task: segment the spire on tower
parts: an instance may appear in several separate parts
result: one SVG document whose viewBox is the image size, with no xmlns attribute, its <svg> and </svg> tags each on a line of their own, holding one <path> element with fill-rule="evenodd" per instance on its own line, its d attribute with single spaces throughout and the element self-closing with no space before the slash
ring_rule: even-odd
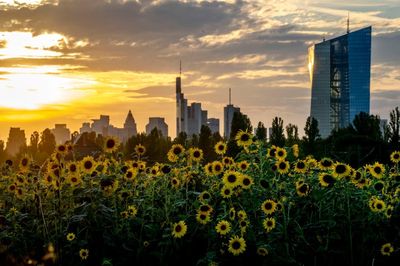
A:
<svg viewBox="0 0 400 266">
<path fill-rule="evenodd" d="M 229 88 L 229 105 L 231 105 L 231 88 Z"/>
<path fill-rule="evenodd" d="M 180 59 L 180 66 L 179 77 L 181 77 L 182 71 L 182 62 Z"/>
<path fill-rule="evenodd" d="M 351 33 L 350 32 L 350 16 L 348 11 L 347 25 L 347 34 Z"/>
</svg>

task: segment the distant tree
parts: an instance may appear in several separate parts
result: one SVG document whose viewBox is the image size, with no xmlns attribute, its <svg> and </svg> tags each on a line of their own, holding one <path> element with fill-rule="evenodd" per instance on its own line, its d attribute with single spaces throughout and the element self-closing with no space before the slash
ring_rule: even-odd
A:
<svg viewBox="0 0 400 266">
<path fill-rule="evenodd" d="M 202 125 L 201 130 L 199 136 L 199 143 L 198 147 L 203 150 L 204 156 L 205 161 L 207 162 L 214 161 L 216 158 L 216 154 L 214 150 L 214 144 L 212 132 L 210 128 L 208 126 Z"/>
<path fill-rule="evenodd" d="M 273 145 L 279 146 L 281 147 L 285 145 L 285 140 L 284 131 L 283 122 L 282 118 L 278 117 L 275 117 L 273 120 L 272 125 L 272 129 L 270 137 L 270 143 Z"/>
<path fill-rule="evenodd" d="M 298 128 L 297 125 L 294 125 L 290 123 L 286 126 L 286 132 L 287 136 L 286 143 L 287 146 L 291 146 L 299 142 Z"/>
<path fill-rule="evenodd" d="M 190 140 L 190 145 L 188 146 L 194 147 L 198 147 L 199 145 L 199 135 L 195 134 L 193 134 Z"/>
<path fill-rule="evenodd" d="M 29 153 L 34 157 L 35 157 L 38 151 L 39 147 L 40 136 L 38 132 L 36 131 L 35 131 L 31 134 L 30 139 L 30 144 L 28 148 Z"/>
<path fill-rule="evenodd" d="M 378 116 L 372 115 L 369 114 L 364 112 L 360 112 L 360 113 L 356 115 L 353 121 L 353 127 L 356 134 L 368 136 L 369 138 L 377 140 L 382 139 L 382 134 L 380 130 L 380 119 Z"/>
<path fill-rule="evenodd" d="M 231 130 L 230 139 L 234 139 L 236 135 L 240 130 L 252 132 L 252 127 L 251 122 L 247 115 L 244 114 L 240 112 L 234 112 L 234 114 L 232 120 Z"/>
<path fill-rule="evenodd" d="M 47 128 L 42 132 L 38 148 L 39 151 L 47 154 L 48 155 L 49 155 L 54 152 L 56 146 L 56 142 L 55 137 L 51 131 L 51 130 Z"/>
<path fill-rule="evenodd" d="M 315 142 L 320 136 L 318 125 L 318 121 L 313 117 L 308 116 L 304 130 L 305 133 L 304 140 L 311 144 Z"/>
<path fill-rule="evenodd" d="M 264 125 L 260 120 L 257 126 L 255 134 L 257 139 L 263 141 L 265 141 L 267 137 L 267 130 Z"/>
<path fill-rule="evenodd" d="M 400 114 L 399 107 L 396 107 L 395 109 L 391 111 L 390 115 L 389 130 L 389 142 L 390 144 L 393 149 L 397 149 L 399 148 L 400 136 Z"/>
<path fill-rule="evenodd" d="M 236 157 L 236 156 L 241 150 L 242 149 L 237 146 L 235 139 L 235 137 L 240 130 L 252 132 L 252 129 L 251 122 L 247 115 L 243 114 L 240 112 L 234 112 L 233 118 L 232 119 L 232 123 L 230 137 L 227 144 L 228 144 L 228 150 L 227 155 L 232 157 Z"/>
<path fill-rule="evenodd" d="M 3 140 L 0 140 L 0 164 L 2 164 L 7 158 L 7 154 L 5 150 L 5 144 Z"/>
<path fill-rule="evenodd" d="M 173 142 L 177 144 L 180 144 L 184 146 L 185 147 L 187 146 L 188 138 L 187 134 L 184 132 L 180 132 L 176 138 L 175 138 Z"/>
</svg>

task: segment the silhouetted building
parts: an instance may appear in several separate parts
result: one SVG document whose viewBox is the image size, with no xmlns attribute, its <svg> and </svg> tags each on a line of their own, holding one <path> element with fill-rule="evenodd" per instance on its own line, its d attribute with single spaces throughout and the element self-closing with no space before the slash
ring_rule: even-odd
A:
<svg viewBox="0 0 400 266">
<path fill-rule="evenodd" d="M 66 124 L 55 124 L 55 128 L 51 130 L 54 136 L 55 136 L 56 142 L 58 144 L 63 144 L 66 142 L 71 140 L 71 133 Z"/>
<path fill-rule="evenodd" d="M 216 133 L 218 132 L 219 134 L 220 130 L 219 128 L 220 126 L 220 120 L 216 118 L 209 118 L 207 121 L 207 125 L 210 129 L 213 132 L 211 133 Z"/>
<path fill-rule="evenodd" d="M 92 124 L 88 123 L 83 123 L 80 129 L 80 134 L 94 132 L 98 135 L 107 136 L 113 136 L 118 138 L 121 142 L 125 142 L 133 136 L 137 135 L 137 129 L 136 124 L 131 111 L 129 111 L 125 120 L 124 127 L 122 128 L 118 128 L 110 124 L 110 117 L 107 115 L 101 115 L 99 119 L 93 119 Z"/>
<path fill-rule="evenodd" d="M 309 48 L 309 67 L 312 91 L 311 108 L 311 116 L 317 119 L 321 136 L 326 137 L 330 135 L 331 131 L 346 127 L 353 121 L 355 116 L 361 112 L 369 113 L 370 109 L 370 79 L 371 57 L 371 27 L 367 27 L 356 31 L 351 32 L 339 37 L 316 44 Z"/>
<path fill-rule="evenodd" d="M 230 104 L 229 104 L 225 107 L 224 108 L 224 136 L 225 138 L 229 138 L 231 133 L 231 129 L 233 116 L 235 112 L 240 112 L 240 108 L 238 107 L 234 107 L 234 105 Z"/>
<path fill-rule="evenodd" d="M 208 113 L 206 110 L 202 110 L 201 103 L 192 103 L 188 107 L 188 101 L 184 98 L 184 94 L 182 92 L 182 87 L 181 78 L 180 76 L 176 78 L 176 131 L 177 137 L 181 132 L 185 132 L 190 138 L 194 134 L 199 134 L 201 129 L 201 125 L 208 125 L 207 120 L 208 122 Z"/>
<path fill-rule="evenodd" d="M 154 128 L 156 128 L 160 131 L 161 131 L 163 137 L 168 137 L 168 126 L 165 121 L 165 118 L 161 117 L 151 117 L 149 118 L 149 122 L 146 126 L 146 134 L 149 135 Z"/>
<path fill-rule="evenodd" d="M 14 156 L 21 150 L 19 149 L 26 147 L 26 142 L 25 131 L 20 129 L 21 128 L 10 128 L 9 135 L 6 146 L 6 151 L 9 155 Z"/>
</svg>

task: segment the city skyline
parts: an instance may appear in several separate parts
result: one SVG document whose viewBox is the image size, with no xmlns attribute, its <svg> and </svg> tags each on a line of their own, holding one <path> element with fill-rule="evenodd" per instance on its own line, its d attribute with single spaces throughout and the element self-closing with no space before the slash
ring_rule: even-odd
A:
<svg viewBox="0 0 400 266">
<path fill-rule="evenodd" d="M 395 44 L 400 41 L 399 24 L 400 4 L 395 1 L 361 1 L 326 3 L 322 1 L 268 1 L 267 6 L 264 1 L 104 1 L 74 0 L 36 1 L 19 1 L 22 5 L 7 5 L 14 1 L 0 1 L 0 139 L 6 140 L 10 126 L 24 128 L 28 137 L 34 129 L 41 130 L 59 124 L 67 124 L 71 131 L 78 130 L 82 122 L 89 120 L 103 113 L 109 114 L 115 126 L 122 127 L 127 110 L 132 109 L 140 132 L 144 132 L 148 117 L 164 116 L 171 129 L 175 128 L 175 78 L 178 73 L 179 59 L 183 61 L 184 94 L 193 102 L 201 102 L 210 117 L 215 117 L 223 121 L 223 108 L 228 102 L 228 87 L 233 89 L 233 103 L 249 116 L 254 126 L 259 120 L 269 127 L 274 116 L 281 116 L 286 123 L 298 124 L 301 134 L 310 109 L 311 94 L 307 64 L 307 49 L 314 43 L 345 34 L 347 15 L 350 11 L 350 31 L 369 25 L 374 27 L 372 44 L 371 113 L 386 118 L 399 101 L 400 78 L 399 67 L 400 48 Z M 170 136 L 175 137 L 175 130 L 170 130 Z"/>
</svg>

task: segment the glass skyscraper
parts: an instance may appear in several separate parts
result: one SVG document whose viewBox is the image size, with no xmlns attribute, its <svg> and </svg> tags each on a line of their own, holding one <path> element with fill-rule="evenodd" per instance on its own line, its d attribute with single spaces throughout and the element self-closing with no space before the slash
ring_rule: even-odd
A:
<svg viewBox="0 0 400 266">
<path fill-rule="evenodd" d="M 317 119 L 321 136 L 325 138 L 330 135 L 331 131 L 348 126 L 353 120 L 356 115 L 361 112 L 369 113 L 370 109 L 370 79 L 371 57 L 371 27 L 367 27 L 356 31 L 351 32 L 339 37 L 316 44 L 309 48 L 309 67 L 312 91 L 311 104 L 311 116 Z"/>
</svg>

